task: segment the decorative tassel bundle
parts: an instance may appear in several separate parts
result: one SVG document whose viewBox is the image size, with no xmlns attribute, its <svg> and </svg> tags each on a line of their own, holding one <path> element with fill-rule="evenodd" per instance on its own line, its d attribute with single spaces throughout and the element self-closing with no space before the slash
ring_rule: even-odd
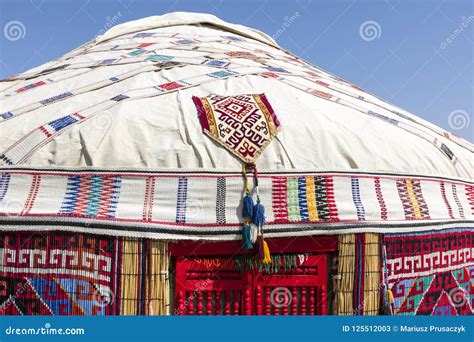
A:
<svg viewBox="0 0 474 342">
<path fill-rule="evenodd" d="M 387 291 L 387 300 L 389 308 L 389 311 L 390 315 L 394 315 L 393 314 L 394 298 L 393 293 L 389 288 Z"/>
<path fill-rule="evenodd" d="M 244 250 L 249 250 L 253 248 L 253 244 L 255 241 L 254 237 L 255 235 L 255 229 L 251 227 L 251 223 L 253 216 L 253 210 L 254 206 L 253 199 L 250 193 L 248 185 L 248 181 L 246 173 L 246 167 L 244 164 L 243 168 L 243 172 L 245 179 L 245 195 L 243 199 L 243 216 L 244 220 L 243 237 L 242 236 Z"/>
<path fill-rule="evenodd" d="M 262 235 L 263 245 L 263 257 L 262 262 L 265 264 L 270 264 L 272 261 L 269 248 L 267 242 L 263 240 L 263 236 Z"/>
<path fill-rule="evenodd" d="M 243 229 L 243 246 L 244 250 L 249 250 L 253 248 L 253 245 L 251 241 L 251 229 L 250 225 L 246 224 Z"/>
<path fill-rule="evenodd" d="M 251 228 L 250 233 L 250 240 L 252 244 L 255 244 L 256 243 L 258 234 L 257 229 L 253 228 Z"/>
<path fill-rule="evenodd" d="M 260 202 L 258 198 L 257 203 L 256 205 L 255 203 L 253 214 L 253 221 L 258 228 L 264 227 L 263 226 L 265 222 L 265 209 L 264 207 Z"/>
<path fill-rule="evenodd" d="M 253 200 L 251 195 L 247 192 L 245 196 L 244 195 L 243 206 L 243 215 L 244 219 L 251 221 L 251 220 L 253 216 L 253 211 L 254 205 Z"/>
<path fill-rule="evenodd" d="M 243 237 L 243 247 L 245 250 L 249 250 L 253 248 L 253 244 L 257 242 L 258 249 L 257 254 L 259 259 L 264 265 L 272 263 L 269 247 L 263 236 L 263 227 L 265 223 L 265 208 L 260 202 L 258 187 L 258 177 L 257 170 L 255 165 L 251 165 L 254 172 L 254 191 L 256 192 L 257 202 L 254 206 L 252 196 L 249 189 L 247 174 L 247 165 L 244 164 L 242 170 L 245 182 L 245 195 L 243 199 L 243 216 L 244 220 Z M 252 222 L 256 227 L 251 226 Z"/>
<path fill-rule="evenodd" d="M 394 298 L 393 293 L 389 288 L 387 291 L 387 300 L 390 305 L 394 304 Z"/>
<path fill-rule="evenodd" d="M 255 190 L 257 197 L 257 202 L 254 207 L 254 213 L 253 220 L 257 228 L 258 234 L 257 238 L 258 244 L 258 256 L 264 265 L 269 264 L 272 262 L 269 248 L 267 243 L 264 239 L 263 234 L 263 227 L 265 223 L 265 210 L 264 206 L 260 202 L 258 187 L 258 176 L 256 167 L 254 165 L 254 174 Z"/>
<path fill-rule="evenodd" d="M 257 256 L 259 260 L 263 260 L 264 258 L 264 244 L 263 235 L 259 234 L 257 237 L 257 245 L 258 247 L 257 252 Z"/>
<path fill-rule="evenodd" d="M 258 255 L 259 259 L 264 263 L 262 264 L 267 264 L 271 263 L 271 257 L 269 249 L 267 242 L 263 239 L 263 226 L 265 222 L 265 209 L 261 202 L 257 194 L 257 203 L 254 207 L 254 222 L 257 227 L 258 233 L 257 239 L 258 243 Z"/>
</svg>

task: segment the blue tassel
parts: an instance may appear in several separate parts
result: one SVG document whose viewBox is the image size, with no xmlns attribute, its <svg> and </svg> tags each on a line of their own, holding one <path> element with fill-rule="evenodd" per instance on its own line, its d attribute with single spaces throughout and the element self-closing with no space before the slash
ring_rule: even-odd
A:
<svg viewBox="0 0 474 342">
<path fill-rule="evenodd" d="M 244 250 L 249 250 L 253 248 L 253 245 L 251 241 L 251 229 L 250 225 L 246 224 L 243 229 L 243 246 Z"/>
<path fill-rule="evenodd" d="M 265 209 L 263 205 L 261 203 L 257 203 L 254 207 L 253 217 L 253 221 L 257 227 L 262 227 L 265 223 Z"/>
<path fill-rule="evenodd" d="M 250 194 L 246 194 L 244 197 L 243 202 L 243 217 L 249 220 L 251 220 L 253 216 L 253 207 L 254 209 L 253 199 L 251 195 Z"/>
</svg>

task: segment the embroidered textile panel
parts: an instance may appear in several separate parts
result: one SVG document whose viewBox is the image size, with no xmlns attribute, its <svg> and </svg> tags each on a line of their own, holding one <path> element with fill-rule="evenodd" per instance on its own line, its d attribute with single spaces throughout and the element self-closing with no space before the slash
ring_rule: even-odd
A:
<svg viewBox="0 0 474 342">
<path fill-rule="evenodd" d="M 17 232 L 17 233 L 0 233 L 0 315 L 124 315 L 167 314 L 169 305 L 168 261 L 166 243 L 144 239 L 112 237 L 86 234 L 63 232 Z"/>
<path fill-rule="evenodd" d="M 402 234 L 387 234 L 383 237 L 386 248 L 387 280 L 394 296 L 394 313 L 398 315 L 465 315 L 474 314 L 474 229 L 452 229 L 448 230 Z"/>
<path fill-rule="evenodd" d="M 198 110 L 198 116 L 204 133 L 235 155 L 244 162 L 250 163 L 254 163 L 258 157 L 277 134 L 280 128 L 280 124 L 268 100 L 264 94 L 250 94 L 246 95 L 229 96 L 211 95 L 205 97 L 193 97 L 193 100 Z"/>
</svg>

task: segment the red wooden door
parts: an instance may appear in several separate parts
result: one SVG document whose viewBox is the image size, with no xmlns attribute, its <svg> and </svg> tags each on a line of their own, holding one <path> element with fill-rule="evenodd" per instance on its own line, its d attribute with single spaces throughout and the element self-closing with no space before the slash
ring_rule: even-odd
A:
<svg viewBox="0 0 474 342">
<path fill-rule="evenodd" d="M 254 293 L 254 305 L 253 303 L 254 314 L 261 315 L 327 315 L 327 284 L 328 280 L 327 263 L 327 254 L 318 254 L 316 255 L 306 255 L 301 258 L 296 269 L 286 270 L 281 270 L 275 274 L 259 273 L 255 273 L 253 277 Z"/>
<path fill-rule="evenodd" d="M 183 315 L 327 315 L 327 286 L 328 282 L 327 259 L 327 254 L 323 253 L 309 255 L 300 255 L 297 259 L 297 266 L 290 269 L 285 269 L 283 264 L 278 271 L 271 272 L 252 270 L 239 270 L 234 258 L 230 256 L 176 257 L 175 288 L 175 314 Z"/>
<path fill-rule="evenodd" d="M 239 271 L 233 259 L 225 257 L 195 257 L 191 258 L 183 257 L 176 257 L 175 286 L 175 308 L 174 313 L 178 315 L 235 315 L 250 314 L 249 310 L 248 295 L 246 300 L 242 299 L 246 289 L 249 288 L 249 280 L 248 275 Z M 244 302 L 247 303 L 246 310 L 243 310 Z"/>
</svg>

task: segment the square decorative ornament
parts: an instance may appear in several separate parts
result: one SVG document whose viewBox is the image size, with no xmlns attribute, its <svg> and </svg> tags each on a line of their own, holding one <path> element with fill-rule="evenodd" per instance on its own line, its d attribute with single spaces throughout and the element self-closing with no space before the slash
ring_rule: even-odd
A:
<svg viewBox="0 0 474 342">
<path fill-rule="evenodd" d="M 197 108 L 200 122 L 204 133 L 235 155 L 245 163 L 254 163 L 258 157 L 277 134 L 280 129 L 280 123 L 269 102 L 264 94 L 248 94 L 233 96 L 222 96 L 213 94 L 205 97 L 197 97 L 193 96 L 193 100 Z"/>
</svg>

